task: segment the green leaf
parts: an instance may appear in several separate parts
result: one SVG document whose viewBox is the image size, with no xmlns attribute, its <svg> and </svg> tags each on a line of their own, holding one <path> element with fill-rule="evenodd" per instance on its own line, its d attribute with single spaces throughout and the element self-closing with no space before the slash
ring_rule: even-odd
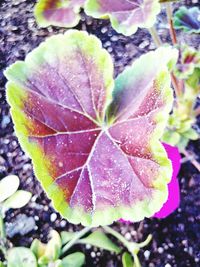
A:
<svg viewBox="0 0 200 267">
<path fill-rule="evenodd" d="M 138 257 L 137 254 L 134 254 L 134 263 L 133 267 L 143 267 L 141 265 Z"/>
<path fill-rule="evenodd" d="M 8 198 L 9 197 L 13 195 L 17 190 L 19 186 L 19 178 L 15 175 L 11 175 L 7 176 L 0 181 L 0 202 L 2 202 Z"/>
<path fill-rule="evenodd" d="M 178 144 L 178 143 L 180 140 L 180 134 L 176 132 L 168 130 L 166 130 L 162 138 L 163 141 L 169 144 L 174 145 Z"/>
<path fill-rule="evenodd" d="M 70 241 L 77 233 L 75 232 L 70 232 L 64 231 L 60 233 L 62 234 L 61 235 L 62 245 L 64 245 Z"/>
<path fill-rule="evenodd" d="M 65 267 L 63 264 L 62 260 L 57 260 L 54 264 L 54 265 L 51 266 L 53 267 Z M 66 267 L 67 267 L 67 266 L 66 265 Z"/>
<path fill-rule="evenodd" d="M 195 91 L 199 92 L 200 86 L 200 68 L 195 68 L 194 72 L 190 76 L 186 82 L 191 88 L 195 89 Z"/>
<path fill-rule="evenodd" d="M 34 239 L 32 243 L 30 248 L 31 250 L 37 258 L 38 259 L 44 255 L 45 253 L 46 245 L 41 242 L 40 240 L 36 239 Z"/>
<path fill-rule="evenodd" d="M 195 131 L 196 130 L 192 128 L 187 131 L 183 133 L 183 136 L 191 140 L 197 140 L 199 137 L 198 133 Z"/>
<path fill-rule="evenodd" d="M 133 267 L 133 262 L 132 257 L 128 252 L 124 252 L 122 256 L 122 261 L 123 267 Z"/>
<path fill-rule="evenodd" d="M 67 256 L 62 260 L 63 266 L 70 267 L 80 267 L 84 264 L 85 260 L 85 255 L 83 253 L 79 252 L 74 252 L 76 253 L 73 253 Z"/>
<path fill-rule="evenodd" d="M 8 209 L 12 208 L 13 209 L 17 209 L 25 206 L 30 200 L 32 196 L 33 195 L 29 192 L 22 190 L 18 190 L 18 191 L 14 193 L 11 197 L 6 200 L 3 205 L 6 209 Z"/>
<path fill-rule="evenodd" d="M 17 247 L 12 249 L 8 251 L 8 267 L 37 267 L 37 262 L 35 256 L 30 249 L 21 247 Z"/>
<path fill-rule="evenodd" d="M 178 144 L 178 147 L 180 152 L 184 151 L 188 144 L 189 140 L 188 138 L 182 136 Z"/>
<path fill-rule="evenodd" d="M 31 249 L 32 251 L 36 256 L 39 260 L 39 264 L 42 265 L 48 264 L 50 261 L 54 261 L 58 259 L 59 259 L 61 248 L 62 245 L 60 236 L 58 232 L 54 230 L 52 230 L 50 234 L 51 238 L 47 245 L 42 243 L 42 242 L 37 239 L 36 239 L 32 242 Z"/>
<path fill-rule="evenodd" d="M 46 267 L 47 264 L 51 261 L 47 256 L 43 255 L 43 256 L 39 258 L 38 262 L 39 266 L 43 266 L 41 267 L 45 266 Z"/>
<path fill-rule="evenodd" d="M 54 230 L 52 230 L 50 234 L 51 238 L 47 245 L 45 253 L 45 257 L 46 257 L 50 260 L 56 261 L 55 260 L 59 259 L 60 254 L 61 250 L 62 244 L 60 236 L 58 232 Z"/>
<path fill-rule="evenodd" d="M 103 232 L 99 231 L 95 231 L 87 237 L 80 240 L 79 239 L 79 243 L 86 244 L 90 244 L 90 245 L 98 247 L 106 250 L 116 252 L 114 253 L 119 253 L 121 250 L 118 246 L 113 243 Z"/>
<path fill-rule="evenodd" d="M 184 120 L 186 121 L 181 122 L 180 127 L 178 131 L 180 133 L 184 133 L 191 129 L 192 123 L 193 125 L 193 120 L 189 119 L 188 120 Z"/>
</svg>

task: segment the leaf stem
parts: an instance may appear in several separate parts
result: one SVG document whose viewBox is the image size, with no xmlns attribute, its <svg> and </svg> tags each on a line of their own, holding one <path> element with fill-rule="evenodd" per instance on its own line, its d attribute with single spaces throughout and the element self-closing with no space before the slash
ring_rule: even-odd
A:
<svg viewBox="0 0 200 267">
<path fill-rule="evenodd" d="M 62 255 L 68 251 L 73 245 L 77 243 L 78 240 L 92 229 L 92 227 L 86 227 L 84 228 L 75 235 L 75 237 L 70 240 L 72 241 L 69 241 L 62 249 L 61 255 L 62 253 Z"/>
<path fill-rule="evenodd" d="M 150 34 L 151 34 L 153 40 L 156 46 L 159 47 L 162 45 L 162 42 L 159 36 L 155 27 L 156 26 L 152 26 L 152 27 L 148 29 Z"/>
<path fill-rule="evenodd" d="M 146 240 L 142 242 L 137 244 L 139 248 L 142 248 L 148 245 L 152 239 L 152 235 L 151 234 L 147 236 Z"/>
<path fill-rule="evenodd" d="M 170 35 L 172 42 L 173 45 L 178 45 L 176 32 L 173 25 L 173 15 L 172 4 L 169 2 L 168 2 L 164 5 L 166 6 L 167 20 L 168 18 L 169 29 Z M 174 89 L 177 97 L 181 96 L 184 88 L 184 82 L 177 79 L 173 73 L 171 73 L 171 78 Z"/>
<path fill-rule="evenodd" d="M 168 3 L 167 1 L 166 5 L 166 9 L 167 17 L 169 25 L 169 29 L 171 38 L 173 45 L 176 45 L 177 43 L 177 39 L 176 32 L 173 25 L 173 14 L 172 7 L 171 3 Z"/>
<path fill-rule="evenodd" d="M 124 246 L 128 248 L 129 246 L 129 241 L 128 241 L 119 233 L 110 227 L 108 226 L 103 226 L 103 229 L 108 233 L 112 235 L 118 239 Z"/>
<path fill-rule="evenodd" d="M 140 263 L 140 261 L 137 254 L 135 254 L 133 255 L 134 259 L 134 266 L 132 267 L 142 267 Z"/>
<path fill-rule="evenodd" d="M 166 7 L 168 19 L 170 26 L 170 35 L 172 39 L 173 37 L 173 44 L 177 44 L 177 42 L 176 33 L 173 27 L 172 12 L 171 8 L 171 4 L 167 2 Z M 177 79 L 173 73 L 171 73 L 171 81 L 175 91 L 176 95 L 179 96 L 182 94 L 182 86 Z M 155 26 L 149 28 L 149 32 L 151 35 L 156 46 L 159 47 L 162 45 L 162 42 L 156 30 Z"/>
<path fill-rule="evenodd" d="M 200 106 L 194 110 L 194 114 L 196 118 L 198 116 L 200 115 Z"/>
<path fill-rule="evenodd" d="M 5 244 L 1 245 L 0 246 L 0 253 L 1 251 L 5 259 L 7 259 L 7 250 L 4 245 Z"/>
<path fill-rule="evenodd" d="M 170 76 L 171 74 L 171 81 L 175 91 L 176 96 L 179 97 L 182 95 L 182 89 L 181 88 L 178 80 L 175 76 L 173 72 L 171 72 Z"/>
<path fill-rule="evenodd" d="M 1 210 L 0 211 L 0 238 L 5 239 L 6 238 L 6 234 L 4 222 L 3 217 Z"/>
<path fill-rule="evenodd" d="M 156 46 L 159 47 L 162 45 L 162 42 L 157 32 L 155 27 L 154 26 L 150 28 L 149 27 L 149 32 L 151 35 Z M 177 79 L 173 73 L 171 73 L 171 81 L 174 88 L 175 92 L 177 96 L 180 96 L 182 92 L 181 88 Z"/>
<path fill-rule="evenodd" d="M 148 235 L 147 239 L 143 242 L 139 243 L 131 242 L 127 241 L 122 235 L 110 227 L 108 226 L 103 226 L 103 229 L 108 233 L 112 235 L 118 239 L 131 253 L 134 258 L 135 258 L 135 256 L 139 251 L 139 249 L 144 247 L 148 245 L 152 238 L 152 235 Z"/>
<path fill-rule="evenodd" d="M 188 158 L 195 168 L 200 172 L 200 163 L 193 157 L 191 157 L 191 153 L 186 150 L 183 150 L 180 152 L 184 154 L 186 158 Z"/>
<path fill-rule="evenodd" d="M 0 210 L 0 250 L 3 254 L 6 259 L 7 255 L 7 251 L 4 245 L 6 240 L 6 235 L 5 226 L 2 213 L 1 208 Z"/>
</svg>

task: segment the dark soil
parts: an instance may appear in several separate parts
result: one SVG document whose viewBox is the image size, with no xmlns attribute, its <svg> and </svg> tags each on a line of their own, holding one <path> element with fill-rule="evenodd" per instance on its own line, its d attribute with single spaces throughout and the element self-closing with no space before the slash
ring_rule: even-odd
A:
<svg viewBox="0 0 200 267">
<path fill-rule="evenodd" d="M 74 226 L 61 219 L 59 215 L 53 209 L 50 203 L 33 173 L 31 162 L 21 149 L 16 138 L 9 112 L 9 107 L 5 98 L 5 86 L 6 80 L 3 74 L 3 70 L 12 63 L 18 60 L 23 60 L 26 54 L 36 47 L 47 37 L 66 30 L 54 27 L 50 27 L 46 29 L 39 29 L 36 24 L 33 15 L 33 7 L 36 1 L 30 0 L 0 0 L 0 179 L 9 174 L 15 174 L 19 176 L 21 180 L 21 188 L 31 191 L 33 195 L 31 202 L 23 209 L 8 212 L 6 218 L 7 229 L 9 233 L 11 242 L 15 245 L 29 246 L 33 238 L 38 238 L 43 241 L 47 241 L 47 236 L 51 228 L 59 230 L 79 230 L 82 226 Z M 153 241 L 145 248 L 139 254 L 141 261 L 143 267 L 172 267 L 200 266 L 200 175 L 194 167 L 188 162 L 183 164 L 179 176 L 181 191 L 181 204 L 178 210 L 167 218 L 162 220 L 154 219 L 145 219 L 142 223 L 132 224 L 115 223 L 113 227 L 127 238 L 136 241 L 143 241 L 149 233 L 153 234 Z M 126 65 L 141 54 L 155 48 L 151 40 L 150 36 L 146 30 L 140 30 L 134 35 L 130 37 L 125 37 L 116 33 L 110 26 L 109 21 L 96 20 L 89 18 L 82 14 L 82 20 L 76 28 L 84 30 L 94 34 L 100 38 L 105 48 L 112 54 L 114 62 L 116 74 L 122 71 Z M 73 251 L 82 250 L 86 255 L 86 267 L 121 267 L 121 257 L 99 249 L 82 246 L 73 247 Z M 163 41 L 170 41 L 167 28 L 164 14 L 160 14 L 157 27 Z M 179 40 L 195 46 L 199 45 L 199 40 L 197 35 L 190 35 L 179 33 Z M 24 223 L 29 222 L 24 233 L 16 230 L 16 223 L 21 220 L 21 215 L 26 215 Z M 190 143 L 188 149 L 195 152 L 199 161 L 200 141 Z M 192 6 L 191 1 L 185 1 L 185 4 Z M 14 225 L 14 233 L 11 225 Z"/>
</svg>

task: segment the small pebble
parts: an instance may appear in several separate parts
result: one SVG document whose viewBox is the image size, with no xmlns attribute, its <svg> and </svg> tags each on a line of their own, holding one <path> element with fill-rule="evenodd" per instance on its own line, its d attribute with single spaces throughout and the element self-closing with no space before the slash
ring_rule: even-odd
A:
<svg viewBox="0 0 200 267">
<path fill-rule="evenodd" d="M 128 231 L 125 235 L 125 237 L 127 240 L 131 240 L 131 235 Z"/>
<path fill-rule="evenodd" d="M 91 252 L 91 257 L 94 258 L 96 257 L 96 253 L 95 252 Z"/>
<path fill-rule="evenodd" d="M 39 221 L 39 217 L 38 216 L 34 216 L 35 221 Z"/>
<path fill-rule="evenodd" d="M 161 255 L 164 251 L 165 250 L 161 247 L 160 248 L 159 246 L 158 251 Z"/>
<path fill-rule="evenodd" d="M 145 250 L 144 255 L 144 257 L 148 260 L 150 256 L 150 251 L 149 250 Z"/>
<path fill-rule="evenodd" d="M 107 27 L 103 27 L 101 30 L 101 31 L 103 34 L 107 32 L 108 30 L 108 28 Z"/>
<path fill-rule="evenodd" d="M 57 214 L 56 213 L 52 213 L 50 217 L 51 222 L 55 222 L 55 221 L 57 218 Z"/>
<path fill-rule="evenodd" d="M 63 220 L 60 222 L 60 225 L 63 229 L 66 225 L 66 222 L 67 221 Z"/>
</svg>

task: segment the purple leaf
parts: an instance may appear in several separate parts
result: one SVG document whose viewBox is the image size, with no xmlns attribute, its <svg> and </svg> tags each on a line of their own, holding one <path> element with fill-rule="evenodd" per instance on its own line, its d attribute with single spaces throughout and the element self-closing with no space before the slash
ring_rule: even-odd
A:
<svg viewBox="0 0 200 267">
<path fill-rule="evenodd" d="M 41 182 L 49 197 L 52 198 L 55 209 L 59 211 L 63 217 L 74 223 L 80 223 L 93 226 L 109 224 L 120 218 L 137 221 L 141 220 L 145 217 L 150 217 L 159 210 L 167 199 L 167 184 L 170 180 L 172 171 L 170 162 L 167 157 L 165 150 L 159 140 L 163 133 L 173 101 L 169 75 L 167 65 L 172 58 L 177 57 L 177 51 L 170 48 L 161 48 L 147 54 L 138 59 L 117 78 L 114 87 L 113 74 L 113 64 L 110 56 L 102 47 L 98 39 L 83 32 L 69 31 L 64 35 L 58 35 L 50 38 L 27 56 L 25 62 L 19 61 L 6 70 L 5 74 L 9 81 L 7 85 L 7 98 L 11 106 L 11 111 L 16 133 L 23 148 L 32 159 L 36 176 Z"/>
<path fill-rule="evenodd" d="M 152 27 L 156 20 L 156 17 L 160 11 L 160 3 L 156 0 L 88 0 L 85 5 L 85 11 L 87 14 L 96 18 L 109 17 L 111 21 L 112 26 L 116 31 L 125 35 L 132 35 L 137 31 L 138 27 L 143 28 L 148 28 Z"/>
<path fill-rule="evenodd" d="M 181 165 L 181 156 L 177 147 L 172 146 L 168 144 L 166 144 L 162 143 L 167 153 L 168 157 L 171 161 L 172 162 L 173 172 L 170 183 L 168 185 L 168 198 L 166 202 L 160 210 L 153 216 L 160 219 L 164 218 L 168 216 L 172 213 L 179 207 L 180 201 L 180 191 L 179 184 L 177 176 L 179 172 Z M 128 221 L 121 219 L 120 222 L 129 224 L 133 222 L 129 221 Z"/>
<path fill-rule="evenodd" d="M 84 5 L 85 0 L 39 0 L 35 7 L 34 11 L 36 20 L 40 27 L 46 27 L 51 25 L 70 28 L 71 27 L 73 27 L 77 25 L 80 19 L 79 12 L 80 12 L 80 8 Z"/>
</svg>

